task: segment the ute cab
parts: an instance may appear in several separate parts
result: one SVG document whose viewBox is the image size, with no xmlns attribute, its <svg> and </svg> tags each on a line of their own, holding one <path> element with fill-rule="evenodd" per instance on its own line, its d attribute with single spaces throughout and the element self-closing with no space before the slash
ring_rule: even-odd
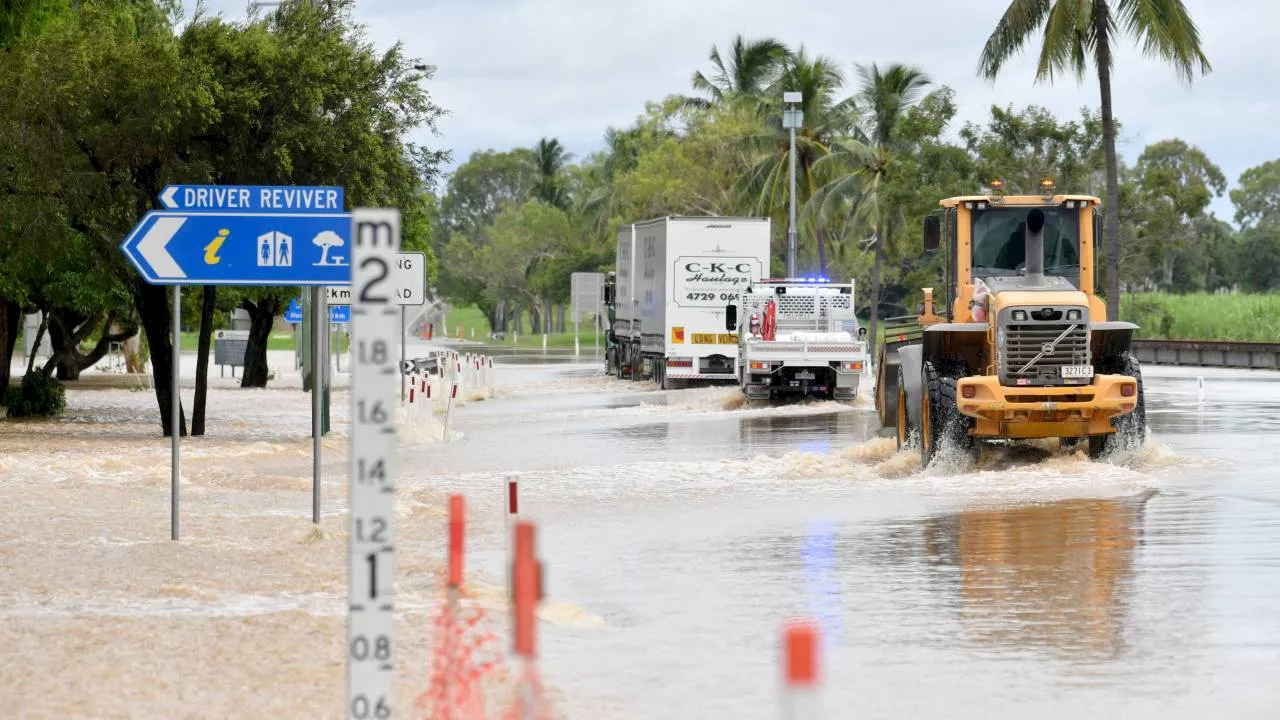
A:
<svg viewBox="0 0 1280 720">
<path fill-rule="evenodd" d="M 948 198 L 925 220 L 924 250 L 943 253 L 946 297 L 935 301 L 932 288 L 926 288 L 919 317 L 888 319 L 878 367 L 877 406 L 886 427 L 896 424 L 900 445 L 918 440 L 926 464 L 944 444 L 972 452 L 980 439 L 1062 438 L 1067 445 L 1088 439 L 1091 455 L 1100 456 L 1119 444 L 1139 444 L 1145 423 L 1140 371 L 1129 350 L 1136 324 L 1108 321 L 1104 302 L 1094 293 L 1098 279 L 1094 239 L 1100 226 L 1096 196 L 1055 194 L 1052 180 L 1041 181 L 1038 195 L 1005 195 L 1001 181 L 993 183 L 990 194 Z"/>
</svg>

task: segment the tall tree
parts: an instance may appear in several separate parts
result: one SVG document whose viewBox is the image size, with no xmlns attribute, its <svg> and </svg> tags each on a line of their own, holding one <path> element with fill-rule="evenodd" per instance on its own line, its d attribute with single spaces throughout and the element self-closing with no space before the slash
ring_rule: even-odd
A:
<svg viewBox="0 0 1280 720">
<path fill-rule="evenodd" d="M 919 101 L 931 80 L 918 67 L 894 64 L 882 69 L 874 63 L 869 66 L 858 65 L 860 88 L 854 99 L 860 120 L 853 126 L 851 135 L 837 139 L 830 161 L 847 168 L 852 172 L 829 184 L 825 190 L 828 201 L 850 200 L 857 224 L 871 229 L 875 256 L 872 277 L 869 346 L 873 354 L 877 336 L 882 273 L 888 232 L 892 223 L 902 220 L 902 205 L 892 201 L 887 189 L 896 155 L 906 149 L 899 128 L 908 110 Z"/>
<path fill-rule="evenodd" d="M 533 150 L 537 181 L 534 190 L 534 196 L 546 203 L 562 210 L 567 210 L 571 201 L 564 183 L 563 172 L 572 157 L 565 149 L 558 139 L 545 137 L 540 139 Z"/>
<path fill-rule="evenodd" d="M 1013 0 L 983 47 L 979 62 L 979 74 L 994 81 L 1006 62 L 1043 26 L 1044 31 L 1035 79 L 1053 81 L 1057 74 L 1070 72 L 1082 83 L 1088 64 L 1092 60 L 1098 74 L 1107 177 L 1104 211 L 1104 240 L 1107 263 L 1106 297 L 1108 318 L 1118 319 L 1120 307 L 1119 282 L 1119 172 L 1115 146 L 1116 130 L 1113 114 L 1111 79 L 1115 41 L 1121 32 L 1141 41 L 1145 55 L 1157 57 L 1173 66 L 1180 79 L 1189 83 L 1195 72 L 1208 73 L 1212 68 L 1200 45 L 1199 32 L 1181 0 Z"/>
<path fill-rule="evenodd" d="M 1135 170 L 1143 204 L 1148 212 L 1140 234 L 1148 257 L 1160 273 L 1163 290 L 1174 290 L 1175 260 L 1195 238 L 1196 228 L 1195 221 L 1202 217 L 1212 199 L 1225 191 L 1225 177 L 1219 168 L 1199 149 L 1179 139 L 1170 139 L 1149 145 L 1139 157 Z"/>
<path fill-rule="evenodd" d="M 756 97 L 775 82 L 789 53 L 784 44 L 772 38 L 747 40 L 740 34 L 734 38 L 730 48 L 728 58 L 723 57 L 719 49 L 713 45 L 709 56 L 712 66 L 710 77 L 698 70 L 692 77 L 691 84 L 695 90 L 706 95 L 709 99 L 687 99 L 691 105 L 702 106 L 742 97 Z"/>
<path fill-rule="evenodd" d="M 853 99 L 836 100 L 836 93 L 845 85 L 845 77 L 834 60 L 825 56 L 810 57 L 802 47 L 785 60 L 783 72 L 761 104 L 761 123 L 758 130 L 743 136 L 737 145 L 758 158 L 743 176 L 740 187 L 747 208 L 752 212 L 778 218 L 780 228 L 786 227 L 790 194 L 790 131 L 782 128 L 783 91 L 801 92 L 802 127 L 796 130 L 795 152 L 796 204 L 802 207 L 822 184 L 822 179 L 815 172 L 815 163 L 830 152 L 834 140 L 847 134 L 855 118 Z M 797 227 L 797 245 L 813 237 L 818 271 L 825 272 L 825 230 L 819 221 L 810 236 L 806 227 Z"/>
<path fill-rule="evenodd" d="M 1252 226 L 1265 219 L 1280 220 L 1280 159 L 1269 161 L 1245 170 L 1239 178 L 1238 187 L 1230 191 L 1230 197 L 1236 208 L 1235 220 L 1243 226 Z"/>
</svg>

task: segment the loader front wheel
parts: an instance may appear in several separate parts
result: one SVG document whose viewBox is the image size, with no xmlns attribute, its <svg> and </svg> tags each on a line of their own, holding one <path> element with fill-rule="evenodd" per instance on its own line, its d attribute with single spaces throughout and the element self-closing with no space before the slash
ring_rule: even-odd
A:
<svg viewBox="0 0 1280 720">
<path fill-rule="evenodd" d="M 1133 411 L 1110 421 L 1116 429 L 1114 433 L 1089 437 L 1089 455 L 1091 459 L 1098 459 L 1116 452 L 1136 450 L 1144 444 L 1146 431 L 1144 390 L 1139 361 L 1127 352 L 1124 356 L 1106 358 L 1099 362 L 1096 371 L 1100 374 L 1117 374 L 1133 377 L 1137 384 L 1136 402 Z"/>
<path fill-rule="evenodd" d="M 920 433 L 921 467 L 926 469 L 941 451 L 958 452 L 972 456 L 976 450 L 976 442 L 968 433 L 969 425 L 968 418 L 959 412 L 956 397 L 956 380 L 964 374 L 962 369 L 950 363 L 937 366 L 931 361 L 925 361 L 922 365 L 922 391 Z"/>
</svg>

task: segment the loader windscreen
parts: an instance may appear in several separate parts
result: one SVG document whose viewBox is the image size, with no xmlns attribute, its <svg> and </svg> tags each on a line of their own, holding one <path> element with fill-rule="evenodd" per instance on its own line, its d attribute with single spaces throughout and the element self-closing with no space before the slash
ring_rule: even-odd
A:
<svg viewBox="0 0 1280 720">
<path fill-rule="evenodd" d="M 972 211 L 972 264 L 974 277 L 1010 277 L 1022 275 L 1025 271 L 1026 217 L 1035 206 L 1004 206 Z M 1080 261 L 1079 250 L 1079 211 L 1062 207 L 1042 207 L 1037 208 L 1044 213 L 1046 221 L 1044 231 L 1044 271 L 1046 276 L 1061 276 L 1079 288 Z"/>
</svg>

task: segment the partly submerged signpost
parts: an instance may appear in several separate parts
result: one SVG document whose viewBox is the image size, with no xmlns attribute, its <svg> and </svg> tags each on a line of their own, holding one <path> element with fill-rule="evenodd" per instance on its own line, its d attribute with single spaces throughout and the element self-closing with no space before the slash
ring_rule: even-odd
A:
<svg viewBox="0 0 1280 720">
<path fill-rule="evenodd" d="M 183 285 L 274 286 L 313 286 L 314 359 L 323 357 L 322 340 L 329 314 L 325 312 L 323 286 L 351 283 L 351 215 L 343 211 L 344 193 L 341 187 L 169 185 L 160 193 L 159 200 L 165 209 L 147 213 L 127 236 L 120 247 L 148 284 L 173 286 L 172 324 L 173 334 L 171 401 L 171 540 L 180 537 L 178 516 L 180 461 L 179 422 L 180 332 L 180 292 Z M 320 520 L 321 383 L 313 382 L 313 523 Z M 317 382 L 323 367 L 318 360 L 313 366 Z"/>
</svg>

